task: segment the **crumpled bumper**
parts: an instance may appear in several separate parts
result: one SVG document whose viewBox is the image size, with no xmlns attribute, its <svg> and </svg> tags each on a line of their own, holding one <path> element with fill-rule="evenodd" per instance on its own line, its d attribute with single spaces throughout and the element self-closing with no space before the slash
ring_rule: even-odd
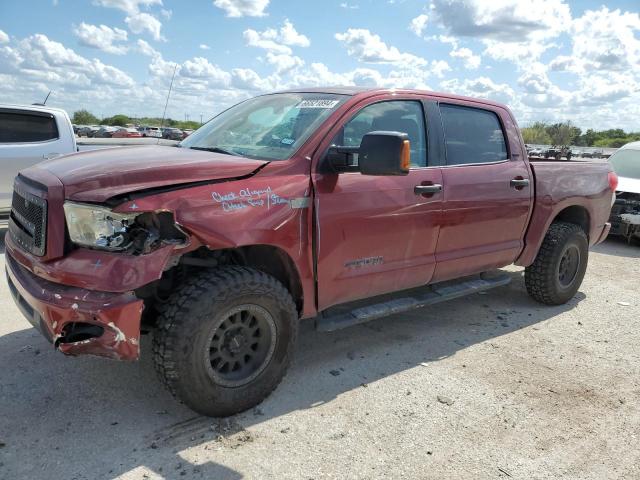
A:
<svg viewBox="0 0 640 480">
<path fill-rule="evenodd" d="M 7 253 L 5 257 L 7 279 L 12 297 L 29 322 L 41 332 L 58 350 L 69 355 L 80 355 L 87 354 L 122 360 L 137 360 L 139 356 L 139 342 L 141 315 L 144 307 L 143 302 L 132 293 L 114 293 L 94 291 L 51 282 L 35 275 L 17 262 Z"/>
</svg>

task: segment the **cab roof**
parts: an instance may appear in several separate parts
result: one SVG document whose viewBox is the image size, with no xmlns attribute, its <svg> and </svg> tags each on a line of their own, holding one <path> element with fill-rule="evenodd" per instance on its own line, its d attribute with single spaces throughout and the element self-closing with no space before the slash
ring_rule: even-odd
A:
<svg viewBox="0 0 640 480">
<path fill-rule="evenodd" d="M 297 88 L 274 92 L 272 93 L 307 93 L 330 94 L 354 96 L 358 95 L 367 96 L 372 96 L 377 94 L 392 93 L 410 93 L 426 95 L 434 97 L 438 97 L 444 100 L 449 99 L 478 102 L 488 105 L 505 108 L 506 106 L 502 103 L 483 98 L 479 98 L 463 96 L 450 93 L 436 92 L 425 90 L 401 88 L 362 87 L 357 86 L 330 86 L 324 87 Z"/>
</svg>

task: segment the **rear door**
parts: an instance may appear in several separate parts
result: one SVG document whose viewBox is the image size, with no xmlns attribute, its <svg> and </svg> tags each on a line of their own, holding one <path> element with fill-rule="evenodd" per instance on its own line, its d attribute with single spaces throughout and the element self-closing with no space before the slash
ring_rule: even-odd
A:
<svg viewBox="0 0 640 480">
<path fill-rule="evenodd" d="M 444 191 L 442 220 L 436 253 L 437 267 L 432 281 L 445 280 L 504 266 L 513 262 L 523 248 L 523 238 L 532 206 L 533 180 L 522 150 L 518 130 L 508 111 L 501 108 L 463 102 L 439 103 L 439 109 L 444 132 L 445 150 L 445 164 L 442 169 Z"/>
<path fill-rule="evenodd" d="M 6 210 L 10 208 L 11 198 L 13 187 L 13 180 L 19 171 L 46 159 L 70 152 L 69 148 L 61 138 L 60 129 L 54 115 L 48 112 L 32 111 L 20 109 L 0 108 L 0 210 Z"/>
<path fill-rule="evenodd" d="M 315 191 L 317 276 L 318 280 L 318 306 L 320 310 L 341 303 L 425 284 L 431 279 L 435 266 L 435 250 L 438 234 L 443 192 L 422 193 L 419 187 L 442 185 L 441 168 L 426 154 L 432 138 L 425 128 L 425 105 L 419 96 L 389 96 L 367 99 L 351 109 L 346 120 L 336 125 L 317 153 L 316 165 L 321 162 L 329 145 L 358 146 L 364 134 L 377 130 L 407 132 L 411 145 L 411 170 L 407 176 L 365 176 L 358 172 L 340 173 L 313 173 Z"/>
</svg>

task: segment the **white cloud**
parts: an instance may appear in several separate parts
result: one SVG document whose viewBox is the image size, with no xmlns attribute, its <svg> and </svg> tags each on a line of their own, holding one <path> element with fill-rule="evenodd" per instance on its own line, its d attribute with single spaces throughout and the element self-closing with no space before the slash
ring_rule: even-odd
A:
<svg viewBox="0 0 640 480">
<path fill-rule="evenodd" d="M 19 76 L 23 84 L 40 85 L 44 83 L 47 87 L 57 85 L 65 90 L 74 91 L 91 88 L 96 85 L 105 85 L 121 88 L 128 88 L 134 85 L 133 79 L 120 69 L 103 63 L 97 59 L 90 60 L 79 55 L 71 49 L 58 42 L 50 40 L 47 36 L 40 34 L 35 34 L 16 43 L 14 47 L 3 47 L 0 51 L 0 65 L 4 65 L 5 71 L 9 71 L 14 75 Z"/>
<path fill-rule="evenodd" d="M 283 44 L 291 46 L 308 47 L 310 43 L 309 39 L 304 35 L 297 32 L 292 23 L 286 18 L 283 25 L 280 29 L 276 38 L 276 40 Z"/>
<path fill-rule="evenodd" d="M 251 92 L 262 91 L 268 91 L 274 89 L 274 84 L 271 79 L 263 79 L 254 71 L 250 69 L 240 68 L 232 69 L 233 81 L 233 86 L 239 89 L 246 90 Z"/>
<path fill-rule="evenodd" d="M 202 57 L 196 57 L 192 59 L 184 62 L 180 70 L 180 76 L 188 78 L 205 79 L 210 82 L 211 85 L 219 87 L 225 87 L 229 85 L 231 80 L 231 75 L 216 65 L 211 64 L 208 60 Z"/>
<path fill-rule="evenodd" d="M 139 34 L 146 32 L 150 34 L 154 40 L 159 41 L 163 39 L 161 32 L 162 23 L 152 15 L 147 13 L 137 13 L 125 18 L 125 21 L 132 33 Z"/>
<path fill-rule="evenodd" d="M 114 43 L 127 41 L 127 31 L 117 28 L 112 28 L 105 25 L 93 25 L 82 22 L 80 25 L 73 28 L 73 32 L 78 38 L 80 44 L 114 54 L 121 55 L 127 52 L 128 48 L 126 45 L 117 45 Z"/>
<path fill-rule="evenodd" d="M 414 34 L 418 36 L 422 36 L 426 28 L 429 17 L 425 14 L 422 14 L 414 18 L 413 18 L 409 26 L 409 28 Z"/>
<path fill-rule="evenodd" d="M 138 14 L 141 10 L 141 7 L 146 8 L 157 5 L 162 7 L 162 0 L 94 0 L 93 4 L 100 6 L 110 8 L 115 8 L 123 11 L 130 15 Z"/>
<path fill-rule="evenodd" d="M 138 39 L 136 43 L 137 47 L 137 50 L 144 55 L 152 57 L 156 57 L 160 56 L 160 52 L 159 52 L 152 47 L 149 43 L 142 39 Z"/>
<path fill-rule="evenodd" d="M 339 33 L 335 34 L 335 38 L 346 46 L 348 54 L 356 57 L 359 61 L 368 63 L 397 64 L 407 67 L 415 67 L 426 66 L 428 62 L 424 59 L 415 55 L 401 52 L 395 46 L 389 46 L 377 35 L 372 33 L 366 29 L 353 29 L 349 28 L 346 33 Z"/>
<path fill-rule="evenodd" d="M 280 44 L 272 39 L 267 38 L 262 34 L 252 29 L 248 29 L 243 32 L 243 37 L 247 45 L 264 49 L 271 52 L 279 54 L 291 54 L 292 50 L 288 46 Z"/>
<path fill-rule="evenodd" d="M 432 11 L 446 29 L 453 35 L 461 37 L 474 37 L 497 40 L 505 42 L 520 42 L 536 38 L 553 37 L 566 30 L 571 22 L 570 7 L 562 0 L 530 0 L 525 2 L 518 0 L 494 0 L 490 2 L 483 0 L 432 0 Z"/>
<path fill-rule="evenodd" d="M 4 31 L 0 30 L 0 44 L 9 42 L 9 37 Z"/>
<path fill-rule="evenodd" d="M 618 10 L 611 11 L 605 7 L 601 7 L 598 11 L 586 11 L 583 16 L 574 20 L 571 29 L 573 48 L 572 54 L 573 60 L 567 67 L 576 71 L 590 71 L 594 70 L 609 71 L 623 71 L 631 69 L 640 70 L 640 38 L 636 34 L 640 29 L 640 15 L 636 13 L 622 12 Z M 557 67 L 561 61 L 556 63 Z"/>
<path fill-rule="evenodd" d="M 347 2 L 342 2 L 340 5 L 341 8 L 346 9 L 354 10 L 355 9 L 359 9 L 359 5 L 355 4 L 351 4 Z"/>
<path fill-rule="evenodd" d="M 467 96 L 485 98 L 509 104 L 511 104 L 516 96 L 515 92 L 512 87 L 504 83 L 499 84 L 487 77 L 477 77 L 479 78 L 461 80 L 457 79 L 446 80 L 440 83 L 440 87 L 447 91 L 458 94 Z"/>
<path fill-rule="evenodd" d="M 431 72 L 439 78 L 443 78 L 445 72 L 452 70 L 450 66 L 446 61 L 440 60 L 433 60 L 431 63 Z"/>
<path fill-rule="evenodd" d="M 211 47 L 208 45 L 204 44 L 200 44 L 199 47 L 202 50 L 210 50 Z"/>
<path fill-rule="evenodd" d="M 287 73 L 291 71 L 304 65 L 305 62 L 298 56 L 281 54 L 275 54 L 271 52 L 267 52 L 266 59 L 269 64 L 275 67 L 276 74 L 282 74 Z"/>
<path fill-rule="evenodd" d="M 261 17 L 266 15 L 265 10 L 269 4 L 269 0 L 214 0 L 213 4 L 226 12 L 226 16 L 231 17 L 242 17 L 246 16 L 253 17 Z"/>
<path fill-rule="evenodd" d="M 247 45 L 264 49 L 275 54 L 291 54 L 293 49 L 289 48 L 293 46 L 304 47 L 308 47 L 310 43 L 309 39 L 304 35 L 299 33 L 288 19 L 285 19 L 283 26 L 279 30 L 272 28 L 259 32 L 252 29 L 248 29 L 243 32 L 243 36 Z"/>
<path fill-rule="evenodd" d="M 472 70 L 476 69 L 480 66 L 481 62 L 481 57 L 477 55 L 474 55 L 472 51 L 469 48 L 464 47 L 460 48 L 454 48 L 450 53 L 451 57 L 460 59 L 464 62 L 465 68 Z"/>
</svg>

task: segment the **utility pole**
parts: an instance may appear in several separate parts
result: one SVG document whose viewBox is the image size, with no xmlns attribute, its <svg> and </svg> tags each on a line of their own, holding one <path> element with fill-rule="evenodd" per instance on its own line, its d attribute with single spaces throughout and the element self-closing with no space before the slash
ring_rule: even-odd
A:
<svg viewBox="0 0 640 480">
<path fill-rule="evenodd" d="M 200 114 L 200 123 L 202 126 L 203 122 L 203 114 Z"/>
</svg>

